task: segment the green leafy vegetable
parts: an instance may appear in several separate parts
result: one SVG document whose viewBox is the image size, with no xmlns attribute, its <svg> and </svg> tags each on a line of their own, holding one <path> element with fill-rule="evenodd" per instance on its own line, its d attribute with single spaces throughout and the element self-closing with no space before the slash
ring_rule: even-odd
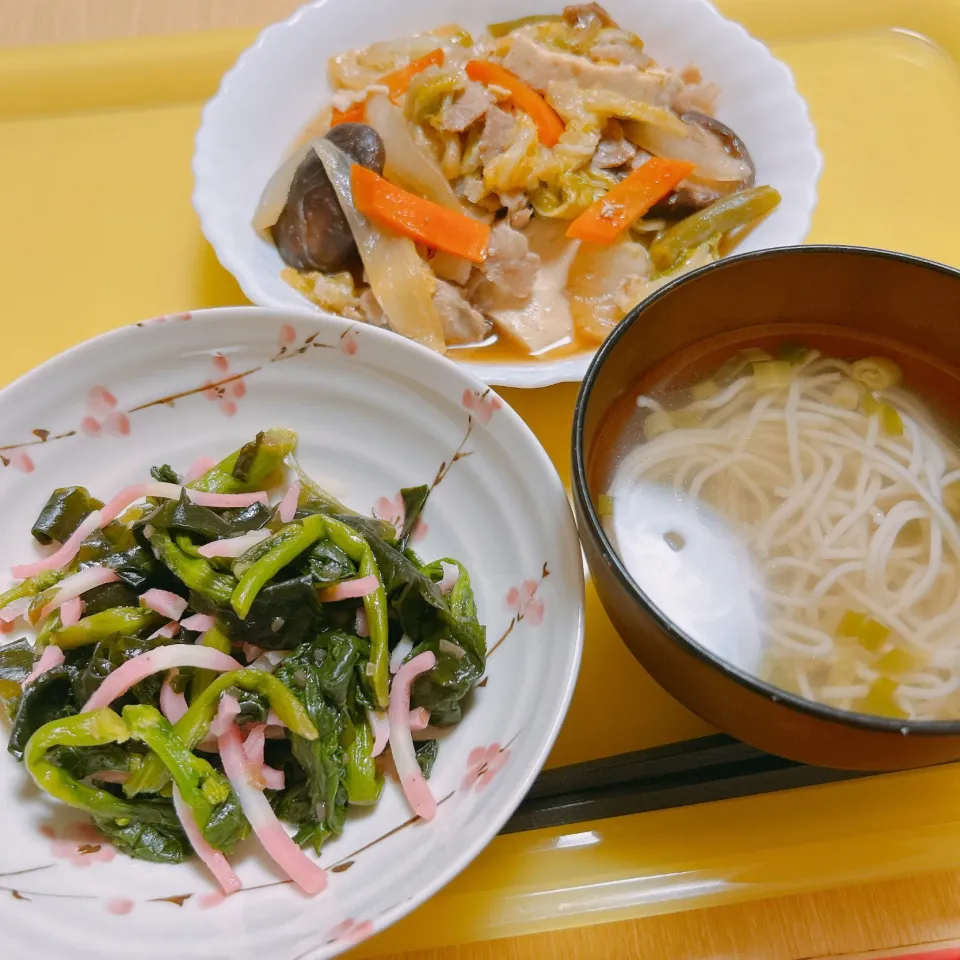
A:
<svg viewBox="0 0 960 960">
<path fill-rule="evenodd" d="M 283 465 L 284 458 L 293 451 L 296 445 L 296 434 L 291 431 L 282 429 L 271 429 L 258 434 L 255 440 L 227 457 L 188 486 L 201 491 L 219 493 L 241 493 L 260 490 L 268 478 Z"/>
<path fill-rule="evenodd" d="M 214 604 L 225 605 L 229 603 L 237 581 L 231 576 L 218 573 L 207 559 L 189 556 L 174 542 L 166 531 L 155 529 L 148 539 L 158 558 L 182 584 L 192 591 L 208 599 Z"/>
<path fill-rule="evenodd" d="M 50 639 L 64 650 L 105 640 L 115 636 L 125 635 L 130 636 L 143 632 L 151 631 L 162 625 L 164 618 L 154 611 L 137 607 L 115 607 L 84 618 L 70 626 L 60 626 L 54 630 Z"/>
<path fill-rule="evenodd" d="M 54 541 L 62 543 L 67 540 L 85 518 L 93 511 L 102 507 L 103 503 L 90 496 L 85 487 L 67 487 L 54 490 L 33 525 L 31 532 L 35 540 L 42 545 L 48 545 Z"/>
<path fill-rule="evenodd" d="M 0 701 L 8 717 L 13 717 L 20 699 L 22 683 L 32 669 L 35 659 L 32 647 L 26 639 L 20 639 L 0 647 Z"/>
</svg>

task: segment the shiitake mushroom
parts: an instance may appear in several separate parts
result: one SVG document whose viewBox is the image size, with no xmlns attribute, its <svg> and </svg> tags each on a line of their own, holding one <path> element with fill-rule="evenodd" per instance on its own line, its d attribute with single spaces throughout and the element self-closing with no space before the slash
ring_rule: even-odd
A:
<svg viewBox="0 0 960 960">
<path fill-rule="evenodd" d="M 749 170 L 749 175 L 740 181 L 723 184 L 724 190 L 710 183 L 688 180 L 683 182 L 670 194 L 652 208 L 647 214 L 648 218 L 674 220 L 682 218 L 705 208 L 725 195 L 752 187 L 755 182 L 756 170 L 755 165 L 744 142 L 731 128 L 712 117 L 696 112 L 687 112 L 680 117 L 683 122 L 698 125 L 718 138 L 727 154 L 742 161 Z"/>
<path fill-rule="evenodd" d="M 357 258 L 357 248 L 349 225 L 321 162 L 313 150 L 309 150 L 295 172 L 284 207 L 277 221 L 269 230 L 284 262 L 299 271 L 336 272 L 349 266 Z M 358 163 L 382 175 L 385 156 L 384 145 L 379 135 L 373 128 L 361 123 L 343 123 L 332 128 L 325 137 Z"/>
</svg>

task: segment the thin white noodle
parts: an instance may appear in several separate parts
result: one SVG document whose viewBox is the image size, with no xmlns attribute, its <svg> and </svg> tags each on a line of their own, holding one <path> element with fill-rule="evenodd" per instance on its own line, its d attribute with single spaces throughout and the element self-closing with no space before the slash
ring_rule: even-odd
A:
<svg viewBox="0 0 960 960">
<path fill-rule="evenodd" d="M 900 648 L 917 653 L 919 666 L 909 676 L 899 677 L 895 700 L 909 716 L 958 716 L 957 692 L 960 687 L 960 529 L 944 504 L 943 488 L 960 482 L 960 451 L 948 441 L 922 403 L 900 387 L 873 393 L 898 411 L 904 430 L 896 436 L 883 433 L 879 416 L 838 406 L 835 391 L 853 383 L 851 364 L 811 352 L 791 370 L 790 382 L 760 390 L 752 374 L 741 376 L 712 397 L 685 405 L 684 410 L 698 415 L 697 426 L 677 427 L 630 451 L 617 469 L 612 490 L 616 502 L 642 481 L 661 483 L 708 503 L 729 518 L 750 549 L 756 570 L 747 585 L 758 609 L 760 630 L 767 642 L 764 668 L 787 677 L 801 695 L 854 709 L 880 675 L 871 665 L 888 650 Z M 892 631 L 877 650 L 868 650 L 844 639 L 845 656 L 855 656 L 855 682 L 829 684 L 824 657 L 832 657 L 838 625 L 846 610 L 868 615 Z M 640 398 L 637 406 L 652 411 L 665 409 L 656 399 Z"/>
</svg>

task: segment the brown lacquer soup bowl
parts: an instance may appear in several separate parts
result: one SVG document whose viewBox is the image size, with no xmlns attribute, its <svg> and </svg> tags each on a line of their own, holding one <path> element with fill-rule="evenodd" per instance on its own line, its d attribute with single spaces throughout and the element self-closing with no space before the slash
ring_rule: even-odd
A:
<svg viewBox="0 0 960 960">
<path fill-rule="evenodd" d="M 845 769 L 892 770 L 945 762 L 960 758 L 960 661 L 952 657 L 960 632 L 952 627 L 960 580 L 954 578 L 956 528 L 952 467 L 960 399 L 960 273 L 943 265 L 885 251 L 847 247 L 811 246 L 768 250 L 729 258 L 681 278 L 635 307 L 601 348 L 589 368 L 577 401 L 573 438 L 573 492 L 580 535 L 599 598 L 633 655 L 668 692 L 709 723 L 763 750 L 807 763 Z M 759 513 L 799 490 L 799 501 L 759 520 L 775 526 L 787 515 L 794 531 L 810 526 L 814 544 L 812 561 L 787 528 L 782 547 L 770 547 L 771 534 L 715 551 L 697 568 L 681 561 L 699 542 L 671 531 L 661 534 L 674 557 L 637 547 L 678 501 L 689 502 L 689 477 L 700 469 L 701 493 L 726 463 L 739 462 L 739 476 Z M 630 506 L 632 526 L 614 525 L 623 497 L 610 495 L 617 461 L 644 444 L 659 442 L 664 463 L 675 453 L 661 434 L 673 430 L 671 444 L 689 451 L 689 463 L 673 473 L 677 500 L 663 500 L 663 483 L 655 498 Z M 772 432 L 768 451 L 744 434 L 724 462 L 706 468 L 718 455 L 711 430 L 736 418 L 718 414 L 726 395 L 746 396 L 755 389 L 754 421 Z M 786 587 L 760 582 L 764 610 L 727 600 L 739 589 L 738 564 L 751 571 L 796 568 Z M 722 644 L 689 613 L 708 597 L 724 612 Z M 872 371 L 896 370 L 897 385 L 863 375 L 862 357 Z M 800 438 L 777 440 L 778 422 L 799 422 Z M 740 512 L 718 522 L 725 531 L 745 529 Z M 843 458 L 866 444 L 862 472 Z M 865 537 L 862 563 L 850 531 L 858 524 Z M 764 488 L 767 467 L 774 478 L 782 455 L 784 475 Z M 821 474 L 812 475 L 805 458 L 822 459 Z M 804 452 L 805 436 L 827 447 Z M 877 568 L 878 555 L 900 572 Z M 918 443 L 916 457 L 897 450 Z M 795 397 L 789 385 L 806 376 Z M 824 556 L 836 557 L 827 577 Z M 716 502 L 741 503 L 723 493 Z M 735 376 L 753 378 L 738 389 Z M 752 459 L 736 460 L 748 448 Z"/>
</svg>

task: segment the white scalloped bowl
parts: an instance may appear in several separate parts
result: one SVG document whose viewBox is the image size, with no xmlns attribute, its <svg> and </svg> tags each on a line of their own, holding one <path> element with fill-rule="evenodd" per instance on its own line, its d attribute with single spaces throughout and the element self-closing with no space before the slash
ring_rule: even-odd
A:
<svg viewBox="0 0 960 960">
<path fill-rule="evenodd" d="M 388 3 L 378 0 L 318 0 L 265 30 L 224 77 L 217 95 L 207 104 L 196 139 L 194 204 L 204 233 L 224 267 L 234 275 L 247 297 L 259 305 L 305 309 L 309 304 L 279 276 L 283 265 L 277 250 L 257 235 L 249 224 L 263 188 L 302 129 L 329 103 L 330 94 L 326 67 L 329 56 L 379 40 L 398 38 L 454 21 L 477 33 L 487 24 L 550 8 L 550 3 L 517 4 L 517 0 L 492 0 L 471 4 L 456 0 L 410 0 Z M 739 25 L 721 16 L 708 0 L 604 0 L 615 20 L 640 35 L 652 56 L 662 64 L 679 69 L 693 62 L 722 89 L 717 116 L 741 135 L 756 164 L 758 182 L 776 186 L 783 198 L 779 208 L 744 239 L 737 252 L 802 243 L 809 229 L 822 162 L 805 102 L 796 90 L 791 71 Z M 537 387 L 583 379 L 592 351 L 564 359 L 465 364 L 477 377 L 494 386 Z M 558 11 L 564 0 L 553 0 Z"/>
</svg>

